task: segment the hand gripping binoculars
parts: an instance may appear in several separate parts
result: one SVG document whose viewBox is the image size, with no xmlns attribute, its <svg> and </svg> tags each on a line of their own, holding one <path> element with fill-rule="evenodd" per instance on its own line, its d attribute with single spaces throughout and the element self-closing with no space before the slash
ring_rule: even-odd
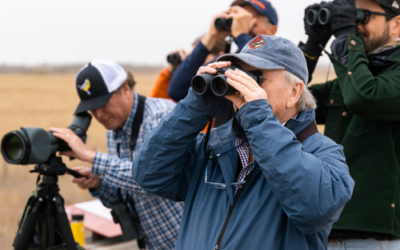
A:
<svg viewBox="0 0 400 250">
<path fill-rule="evenodd" d="M 314 9 L 308 9 L 306 12 L 305 17 L 307 25 L 311 26 L 315 26 L 320 25 L 322 26 L 331 24 L 332 20 L 332 15 L 331 11 L 327 8 L 321 8 L 319 11 Z M 367 16 L 364 10 L 358 9 L 357 10 L 357 15 L 356 17 L 357 23 L 364 23 Z"/>
<path fill-rule="evenodd" d="M 203 74 L 197 75 L 192 78 L 191 85 L 193 92 L 198 95 L 212 95 L 222 97 L 226 95 L 230 95 L 238 92 L 237 90 L 227 83 L 227 77 L 225 76 L 225 72 L 230 69 L 233 70 L 238 69 L 242 70 L 240 66 L 236 65 L 231 65 L 233 66 L 222 68 L 216 69 L 218 73 L 214 74 L 205 73 Z M 263 81 L 263 74 L 259 71 L 245 71 L 241 70 L 244 72 L 248 75 L 260 85 Z"/>
</svg>

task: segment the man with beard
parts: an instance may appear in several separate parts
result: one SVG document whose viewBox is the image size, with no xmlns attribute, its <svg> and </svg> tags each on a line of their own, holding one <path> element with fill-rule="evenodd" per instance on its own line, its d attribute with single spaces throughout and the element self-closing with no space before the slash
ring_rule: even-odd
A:
<svg viewBox="0 0 400 250">
<path fill-rule="evenodd" d="M 332 12 L 332 24 L 324 26 L 309 26 L 305 21 L 305 30 L 309 37 L 307 43 L 300 45 L 305 55 L 310 73 L 314 70 L 317 60 L 321 53 L 320 45 L 325 46 L 331 35 L 337 37 L 331 47 L 333 55 L 329 55 L 338 78 L 323 84 L 312 85 L 310 88 L 318 103 L 316 119 L 318 124 L 325 124 L 325 135 L 344 146 L 344 151 L 351 174 L 356 183 L 352 199 L 345 207 L 339 220 L 334 225 L 330 235 L 329 249 L 387 249 L 400 249 L 400 177 L 400 38 L 400 0 L 359 0 L 353 1 L 335 0 L 331 2 L 312 5 L 305 10 L 327 8 Z M 357 20 L 357 12 L 364 14 L 364 18 Z"/>
</svg>

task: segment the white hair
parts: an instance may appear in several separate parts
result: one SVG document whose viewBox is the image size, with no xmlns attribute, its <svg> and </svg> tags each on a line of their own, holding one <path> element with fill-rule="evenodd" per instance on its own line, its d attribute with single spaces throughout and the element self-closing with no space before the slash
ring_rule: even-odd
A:
<svg viewBox="0 0 400 250">
<path fill-rule="evenodd" d="M 296 104 L 297 108 L 301 111 L 305 111 L 309 109 L 316 109 L 316 101 L 314 97 L 307 87 L 308 86 L 305 86 L 302 91 L 301 95 Z M 292 73 L 286 70 L 284 70 L 285 78 L 287 85 L 291 85 L 296 82 L 300 82 L 304 84 L 304 82 L 298 77 Z"/>
</svg>

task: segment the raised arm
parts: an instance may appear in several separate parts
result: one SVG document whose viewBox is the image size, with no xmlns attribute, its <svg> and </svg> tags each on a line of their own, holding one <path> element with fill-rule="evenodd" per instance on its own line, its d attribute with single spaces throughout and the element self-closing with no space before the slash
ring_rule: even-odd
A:
<svg viewBox="0 0 400 250">
<path fill-rule="evenodd" d="M 349 36 L 346 41 L 348 46 L 348 63 L 347 67 L 334 57 L 330 55 L 332 61 L 339 80 L 338 82 L 342 91 L 344 102 L 351 112 L 357 115 L 367 118 L 391 121 L 400 121 L 400 63 L 388 59 L 389 66 L 382 72 L 378 75 L 374 76 L 368 66 L 369 62 L 365 53 L 362 40 L 354 36 Z M 399 53 L 396 52 L 391 56 L 398 59 Z"/>
<path fill-rule="evenodd" d="M 267 100 L 262 99 L 245 104 L 237 113 L 236 117 L 244 129 L 255 159 L 273 191 L 281 203 L 283 209 L 288 216 L 290 221 L 304 234 L 311 234 L 323 230 L 337 219 L 345 203 L 350 199 L 354 185 L 354 182 L 350 176 L 345 160 L 342 147 L 319 133 L 313 135 L 304 141 L 304 145 L 297 140 L 293 132 L 282 126 L 273 113 Z M 314 113 L 310 109 L 309 112 L 303 112 L 297 119 L 314 121 Z M 289 122 L 297 122 L 295 119 Z M 307 147 L 307 152 L 303 149 Z"/>
<path fill-rule="evenodd" d="M 181 63 L 177 68 L 173 74 L 168 88 L 168 94 L 171 98 L 177 102 L 185 98 L 191 85 L 191 79 L 195 76 L 197 71 L 204 63 L 207 57 L 210 52 L 200 41 L 195 48 L 191 54 L 187 56 L 185 60 L 181 62 Z"/>
<path fill-rule="evenodd" d="M 174 110 L 163 119 L 158 127 L 154 129 L 143 145 L 132 166 L 132 175 L 142 188 L 148 191 L 169 199 L 177 201 L 185 200 L 186 192 L 194 169 L 195 161 L 199 160 L 196 155 L 205 155 L 199 152 L 203 150 L 203 144 L 204 134 L 199 134 L 209 120 L 213 118 L 219 106 L 220 99 L 208 96 L 197 96 L 190 89 L 188 96 L 182 101 L 178 103 Z"/>
</svg>

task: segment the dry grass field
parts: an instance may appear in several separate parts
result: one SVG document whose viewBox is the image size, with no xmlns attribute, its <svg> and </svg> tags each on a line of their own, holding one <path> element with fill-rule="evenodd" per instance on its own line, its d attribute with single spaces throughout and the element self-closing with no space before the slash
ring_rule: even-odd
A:
<svg viewBox="0 0 400 250">
<path fill-rule="evenodd" d="M 71 74 L 0 74 L 0 138 L 7 132 L 18 129 L 22 126 L 39 127 L 46 129 L 50 127 L 65 127 L 69 125 L 73 117 L 72 115 L 79 101 L 74 85 L 75 75 Z M 32 166 L 10 165 L 5 163 L 0 156 L 0 249 L 10 249 L 17 229 L 17 224 L 30 192 L 34 189 L 37 175 L 28 173 Z M 66 204 L 70 204 L 85 201 L 92 199 L 88 192 L 80 190 L 70 182 L 71 176 L 60 176 L 59 185 Z M 88 132 L 87 146 L 97 151 L 106 152 L 105 129 L 93 120 Z M 158 74 L 141 73 L 134 73 L 137 82 L 136 89 L 138 93 L 145 95 L 149 93 Z M 327 69 L 320 69 L 314 75 L 315 82 L 324 82 L 327 74 Z M 68 158 L 63 158 L 68 167 L 83 165 L 90 166 L 76 160 L 70 162 Z M 333 78 L 332 69 L 329 78 Z M 320 127 L 321 132 L 324 127 Z"/>
</svg>

